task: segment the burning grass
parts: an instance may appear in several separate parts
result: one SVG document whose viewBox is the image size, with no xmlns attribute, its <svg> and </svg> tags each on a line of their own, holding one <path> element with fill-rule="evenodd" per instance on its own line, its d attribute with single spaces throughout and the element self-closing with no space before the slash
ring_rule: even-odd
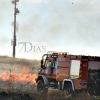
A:
<svg viewBox="0 0 100 100">
<path fill-rule="evenodd" d="M 7 57 L 2 56 L 1 58 L 0 56 L 0 89 L 1 93 L 2 91 L 9 92 L 13 92 L 11 93 L 15 92 L 18 93 L 16 92 L 21 93 L 21 92 L 24 93 L 32 93 L 34 91 L 34 87 L 36 87 L 35 82 L 36 75 L 36 71 L 39 67 L 39 61 L 37 60 L 32 60 L 22 59 Z"/>
<path fill-rule="evenodd" d="M 23 66 L 23 71 L 20 73 L 16 73 L 17 68 L 16 70 L 12 70 L 11 72 L 11 70 L 8 72 L 6 72 L 6 71 L 0 74 L 0 80 L 6 82 L 18 83 L 25 84 L 32 83 L 30 84 L 35 84 L 35 82 L 36 74 L 30 74 L 30 70 L 28 68 L 24 67 Z"/>
<path fill-rule="evenodd" d="M 27 68 L 23 68 L 25 69 L 21 72 L 23 73 L 17 74 L 15 72 L 8 74 L 10 73 L 5 72 L 1 74 L 0 75 L 0 89 L 1 93 L 3 91 L 4 92 L 11 93 L 15 93 L 18 94 L 16 93 L 23 94 L 21 93 L 25 94 L 26 93 L 27 94 L 34 93 L 34 92 L 36 85 L 35 81 L 36 75 L 37 74 L 30 74 L 28 69 Z"/>
</svg>

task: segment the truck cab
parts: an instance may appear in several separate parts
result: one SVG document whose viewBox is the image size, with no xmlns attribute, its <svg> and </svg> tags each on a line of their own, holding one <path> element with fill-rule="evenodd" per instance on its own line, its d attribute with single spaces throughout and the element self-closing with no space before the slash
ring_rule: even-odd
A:
<svg viewBox="0 0 100 100">
<path fill-rule="evenodd" d="M 72 94 L 76 91 L 82 90 L 86 90 L 90 92 L 92 88 L 92 92 L 96 91 L 96 87 L 97 88 L 100 90 L 100 57 L 89 56 L 79 55 L 73 55 L 69 54 L 66 52 L 49 52 L 51 53 L 44 54 L 42 57 L 41 63 L 41 67 L 37 73 L 38 75 L 36 79 L 37 85 L 37 90 L 41 92 L 48 90 L 49 87 L 56 89 L 64 90 L 65 91 L 65 95 L 67 96 L 74 95 Z"/>
</svg>

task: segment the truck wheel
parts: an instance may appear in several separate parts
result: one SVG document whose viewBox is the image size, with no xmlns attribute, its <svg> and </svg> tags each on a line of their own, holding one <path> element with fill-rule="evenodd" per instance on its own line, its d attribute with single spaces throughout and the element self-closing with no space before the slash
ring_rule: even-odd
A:
<svg viewBox="0 0 100 100">
<path fill-rule="evenodd" d="M 48 88 L 45 88 L 43 80 L 39 80 L 37 83 L 37 88 L 38 92 L 47 92 L 48 90 Z"/>
<path fill-rule="evenodd" d="M 70 84 L 66 84 L 64 92 L 65 97 L 67 97 L 67 98 L 72 96 L 73 94 L 72 85 Z"/>
</svg>

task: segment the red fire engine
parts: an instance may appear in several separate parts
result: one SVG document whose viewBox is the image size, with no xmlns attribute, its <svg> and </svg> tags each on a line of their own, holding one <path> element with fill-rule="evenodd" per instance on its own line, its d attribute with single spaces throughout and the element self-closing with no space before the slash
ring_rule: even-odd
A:
<svg viewBox="0 0 100 100">
<path fill-rule="evenodd" d="M 69 54 L 66 52 L 48 52 L 48 53 L 43 55 L 41 62 L 41 67 L 38 72 L 38 75 L 36 79 L 37 85 L 37 90 L 41 92 L 46 90 L 50 87 L 54 87 L 52 88 L 57 89 L 63 90 L 65 91 L 65 95 L 68 96 L 69 96 L 76 92 L 74 91 L 82 90 L 87 91 L 92 94 L 96 94 L 100 92 L 97 91 L 100 91 L 100 57 L 95 56 L 77 55 L 73 55 Z"/>
</svg>

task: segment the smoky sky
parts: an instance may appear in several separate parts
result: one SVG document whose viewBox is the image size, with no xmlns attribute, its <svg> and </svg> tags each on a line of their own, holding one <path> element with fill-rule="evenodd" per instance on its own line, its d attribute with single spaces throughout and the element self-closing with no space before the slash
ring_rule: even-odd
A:
<svg viewBox="0 0 100 100">
<path fill-rule="evenodd" d="M 82 47 L 99 48 L 100 36 L 100 27 L 99 29 L 100 23 L 100 5 L 99 0 L 74 0 L 25 0 L 23 1 L 19 0 L 17 6 L 20 11 L 20 12 L 17 16 L 18 33 L 17 34 L 17 42 L 20 41 L 24 41 L 31 42 L 35 45 L 36 42 L 39 42 L 41 44 L 46 45 L 52 48 L 53 47 L 78 47 Z M 0 11 L 0 29 L 5 33 L 0 35 L 0 40 L 2 43 L 2 39 L 7 33 L 8 35 L 7 37 L 6 35 L 5 44 L 7 39 L 7 42 L 11 40 L 13 31 L 12 30 L 11 22 L 9 21 L 13 21 L 13 5 L 9 3 L 11 1 L 5 0 L 0 0 L 0 9 L 1 7 L 2 11 Z M 8 30 L 6 33 L 5 30 Z M 0 45 L 2 45 L 1 42 Z"/>
<path fill-rule="evenodd" d="M 51 45 L 52 46 L 56 46 L 60 44 L 62 45 L 69 44 L 74 45 L 72 44 L 78 45 L 91 46 L 98 45 L 97 40 L 99 43 L 99 36 L 100 38 L 99 32 L 100 14 L 98 10 L 99 6 L 99 4 L 96 5 L 94 1 L 94 4 L 91 0 L 91 2 L 85 1 L 83 3 L 81 2 L 75 2 L 72 6 L 72 3 L 67 0 L 62 1 L 60 0 L 51 0 L 50 2 L 48 1 L 47 3 L 43 2 L 38 3 L 34 3 L 29 7 L 27 11 L 23 13 L 23 19 L 19 14 L 19 20 L 22 19 L 25 21 L 23 23 L 23 20 L 20 27 L 19 38 L 19 39 L 23 38 L 23 39 L 27 40 L 27 35 L 33 42 L 35 41 L 46 42 L 47 40 L 47 44 Z M 28 17 L 26 20 L 25 16 Z M 30 15 L 31 12 L 31 17 Z M 23 36 L 24 33 L 24 38 Z"/>
<path fill-rule="evenodd" d="M 11 1 L 7 0 L 2 0 L 4 1 L 0 0 L 0 46 L 3 48 L 5 48 L 11 40 L 11 37 L 9 37 L 13 34 L 11 33 L 12 27 L 11 23 L 13 22 L 13 15 L 12 17 L 13 13 L 13 8 L 12 10 L 13 6 L 11 3 Z"/>
</svg>

